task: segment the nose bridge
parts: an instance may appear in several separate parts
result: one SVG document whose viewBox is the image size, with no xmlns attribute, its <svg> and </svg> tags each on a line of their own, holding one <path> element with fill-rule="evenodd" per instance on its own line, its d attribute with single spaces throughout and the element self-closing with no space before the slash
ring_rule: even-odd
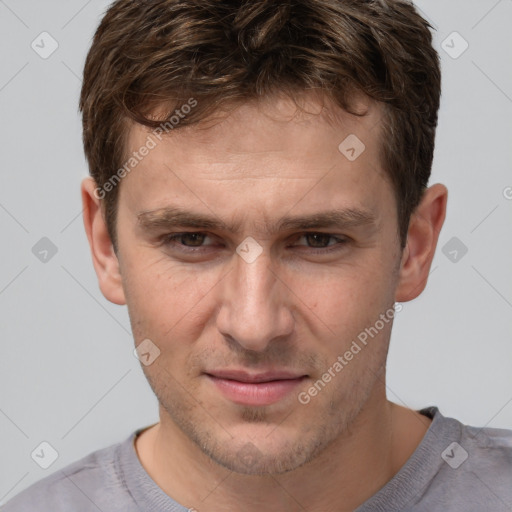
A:
<svg viewBox="0 0 512 512">
<path fill-rule="evenodd" d="M 273 293 L 276 283 L 276 278 L 271 269 L 270 262 L 270 258 L 262 254 L 254 262 L 247 262 L 241 258 L 237 260 L 235 271 L 237 286 L 240 292 L 235 303 L 238 307 L 240 313 L 259 313 L 269 314 L 272 310 L 270 306 L 273 301 Z"/>
<path fill-rule="evenodd" d="M 284 293 L 280 280 L 276 277 L 269 254 L 264 251 L 253 259 L 246 258 L 242 255 L 236 254 L 229 280 L 225 283 L 225 287 L 222 299 L 222 307 L 219 314 L 218 323 L 219 330 L 225 335 L 233 339 L 248 350 L 264 350 L 268 344 L 273 338 L 289 334 L 293 326 L 290 312 L 286 308 Z M 242 243 L 239 251 L 244 248 Z"/>
</svg>

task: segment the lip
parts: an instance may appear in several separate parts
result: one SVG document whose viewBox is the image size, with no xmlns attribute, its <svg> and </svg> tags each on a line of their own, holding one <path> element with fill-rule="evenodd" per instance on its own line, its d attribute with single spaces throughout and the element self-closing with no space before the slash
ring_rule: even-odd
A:
<svg viewBox="0 0 512 512">
<path fill-rule="evenodd" d="M 269 405 L 283 399 L 293 391 L 308 375 L 287 371 L 269 371 L 255 374 L 251 374 L 241 370 L 220 370 L 206 373 L 207 377 L 226 398 L 235 403 L 242 405 L 251 405 L 256 406 Z"/>
</svg>

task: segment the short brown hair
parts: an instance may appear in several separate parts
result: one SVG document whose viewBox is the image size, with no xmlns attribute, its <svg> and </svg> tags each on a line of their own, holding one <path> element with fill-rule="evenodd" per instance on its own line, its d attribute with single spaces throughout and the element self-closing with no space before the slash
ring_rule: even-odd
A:
<svg viewBox="0 0 512 512">
<path fill-rule="evenodd" d="M 130 121 L 155 129 L 172 116 L 175 108 L 194 98 L 197 106 L 181 120 L 177 128 L 196 123 L 226 104 L 243 102 L 279 92 L 293 96 L 307 90 L 319 90 L 341 108 L 352 113 L 350 101 L 353 92 L 362 93 L 383 105 L 381 152 L 382 165 L 395 190 L 401 248 L 405 247 L 410 216 L 420 201 L 429 179 L 432 165 L 441 87 L 439 57 L 432 45 L 431 25 L 416 12 L 412 3 L 405 0 L 117 0 L 109 7 L 96 32 L 85 63 L 79 109 L 83 115 L 83 143 L 91 175 L 102 188 L 123 164 Z M 104 197 L 103 207 L 109 232 L 116 248 L 116 212 L 119 187 L 114 186 Z M 153 111 L 165 106 L 163 119 L 154 119 Z"/>
</svg>

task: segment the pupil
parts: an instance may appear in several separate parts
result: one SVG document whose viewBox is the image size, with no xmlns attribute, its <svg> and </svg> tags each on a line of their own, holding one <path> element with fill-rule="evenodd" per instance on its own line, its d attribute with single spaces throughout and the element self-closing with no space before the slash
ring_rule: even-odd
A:
<svg viewBox="0 0 512 512">
<path fill-rule="evenodd" d="M 184 239 L 192 240 L 192 245 L 199 245 L 201 244 L 203 235 L 199 233 L 189 233 L 189 234 L 182 235 Z M 199 242 L 198 244 L 194 244 L 194 242 Z"/>
<path fill-rule="evenodd" d="M 320 238 L 320 245 L 323 246 L 326 244 L 322 243 L 322 239 L 324 243 L 325 242 L 326 242 L 328 238 L 328 235 L 320 234 L 312 234 L 308 236 L 310 242 L 312 238 L 314 240 L 316 241 L 312 244 L 315 246 L 315 242 L 318 242 L 318 238 Z"/>
</svg>

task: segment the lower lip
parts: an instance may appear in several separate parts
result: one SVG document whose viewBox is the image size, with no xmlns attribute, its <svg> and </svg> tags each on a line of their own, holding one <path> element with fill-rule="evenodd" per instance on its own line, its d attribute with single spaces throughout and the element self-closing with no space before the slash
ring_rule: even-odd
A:
<svg viewBox="0 0 512 512">
<path fill-rule="evenodd" d="M 243 405 L 269 405 L 282 399 L 293 391 L 306 377 L 302 377 L 295 379 L 278 380 L 266 382 L 254 383 L 250 383 L 216 377 L 208 375 L 209 378 L 223 394 L 227 398 L 233 402 Z"/>
</svg>

